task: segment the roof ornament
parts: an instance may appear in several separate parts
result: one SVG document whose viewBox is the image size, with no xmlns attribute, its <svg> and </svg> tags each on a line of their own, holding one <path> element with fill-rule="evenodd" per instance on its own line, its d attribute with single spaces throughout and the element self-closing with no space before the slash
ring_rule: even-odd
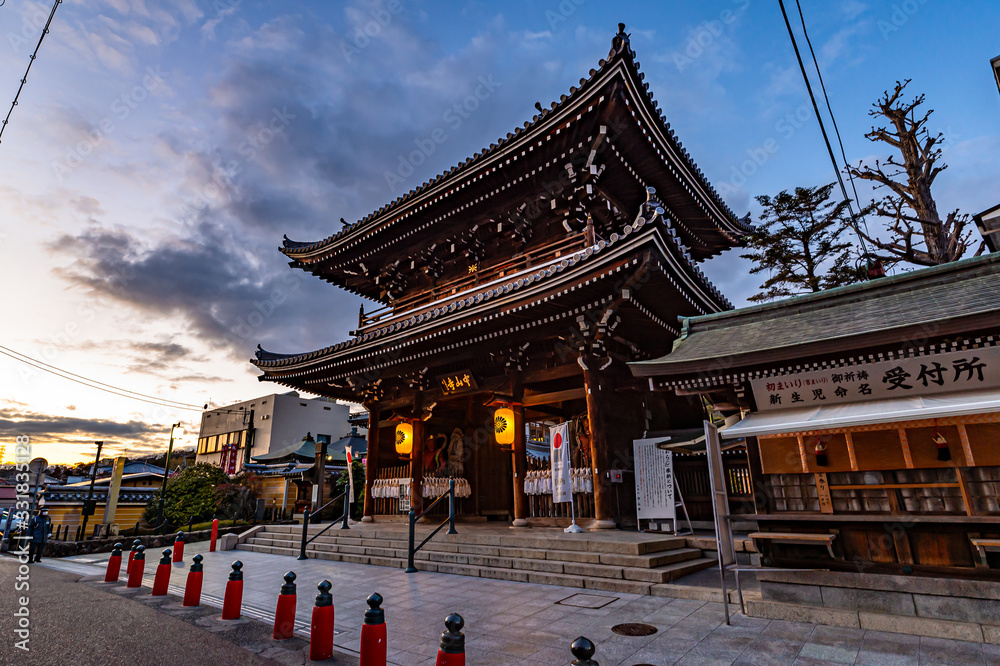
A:
<svg viewBox="0 0 1000 666">
<path fill-rule="evenodd" d="M 625 23 L 618 23 L 618 32 L 613 39 L 612 46 L 612 50 L 609 55 L 609 59 L 615 55 L 621 53 L 626 49 L 630 49 L 630 34 L 625 32 Z"/>
</svg>

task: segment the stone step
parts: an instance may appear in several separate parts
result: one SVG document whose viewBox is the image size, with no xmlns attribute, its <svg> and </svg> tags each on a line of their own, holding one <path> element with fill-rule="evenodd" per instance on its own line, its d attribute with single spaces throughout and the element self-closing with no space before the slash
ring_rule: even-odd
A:
<svg viewBox="0 0 1000 666">
<path fill-rule="evenodd" d="M 427 571 L 606 591 L 689 598 L 679 586 L 664 585 L 671 581 L 716 564 L 713 558 L 699 557 L 682 560 L 654 569 L 557 562 L 528 559 L 513 559 L 419 551 L 415 557 L 418 569 Z M 406 551 L 388 550 L 385 555 L 343 552 L 329 547 L 313 548 L 311 543 L 306 552 L 311 558 L 397 568 L 406 567 Z M 282 540 L 253 538 L 237 546 L 238 550 L 294 556 L 298 555 L 299 549 Z"/>
<path fill-rule="evenodd" d="M 462 544 L 473 546 L 540 549 L 544 550 L 583 551 L 591 553 L 631 555 L 642 555 L 687 547 L 687 543 L 684 537 L 663 536 L 637 542 L 627 541 L 586 539 L 575 535 L 556 535 L 534 536 L 528 530 L 505 535 L 460 532 L 456 535 L 437 534 L 434 541 L 449 544 Z M 342 535 L 338 526 L 333 526 L 317 539 L 329 539 L 348 545 L 362 545 L 369 540 L 406 542 L 408 536 L 406 529 L 387 529 L 353 528 L 349 534 Z M 282 534 L 298 539 L 301 535 L 301 525 L 267 525 L 265 531 L 270 534 Z M 422 525 L 417 528 L 417 541 L 422 540 L 431 530 Z M 309 526 L 310 537 L 318 533 L 326 526 Z"/>
<path fill-rule="evenodd" d="M 419 560 L 561 574 L 580 575 L 655 583 L 665 583 L 676 577 L 666 565 L 698 559 L 702 556 L 700 550 L 683 548 L 645 556 L 628 556 L 579 553 L 575 551 L 543 551 L 535 549 L 496 549 L 474 546 L 461 546 L 460 552 L 440 551 L 434 542 L 430 542 L 414 556 Z M 310 551 L 334 552 L 349 555 L 405 559 L 407 554 L 406 548 L 365 547 L 325 542 L 320 538 L 308 545 Z M 248 543 L 268 547 L 295 548 L 300 544 L 290 539 L 272 539 L 271 535 L 250 537 Z M 580 555 L 592 555 L 586 559 Z"/>
<path fill-rule="evenodd" d="M 682 545 L 676 548 L 639 555 L 629 555 L 554 549 L 543 549 L 523 547 L 515 548 L 459 543 L 439 542 L 436 538 L 423 547 L 421 552 L 428 551 L 492 557 L 585 563 L 650 569 L 700 556 L 700 550 L 683 547 L 684 539 L 669 541 L 670 545 Z M 310 547 L 329 549 L 333 547 L 341 552 L 355 554 L 369 554 L 388 557 L 404 556 L 409 543 L 405 540 L 361 539 L 346 537 L 328 537 L 325 533 L 310 543 Z M 264 545 L 285 545 L 298 546 L 300 537 L 286 533 L 276 533 L 266 530 L 253 538 L 268 539 L 272 542 Z M 536 569 L 542 571 L 556 571 L 540 564 Z M 464 560 L 457 559 L 451 561 L 460 563 Z M 404 551 L 403 555 L 393 551 Z"/>
</svg>

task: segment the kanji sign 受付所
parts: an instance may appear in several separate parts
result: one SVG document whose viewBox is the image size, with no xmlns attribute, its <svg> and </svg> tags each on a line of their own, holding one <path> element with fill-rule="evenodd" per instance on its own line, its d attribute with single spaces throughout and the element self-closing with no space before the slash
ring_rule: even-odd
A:
<svg viewBox="0 0 1000 666">
<path fill-rule="evenodd" d="M 751 383 L 758 410 L 763 411 L 830 404 L 838 404 L 896 397 L 903 395 L 921 395 L 1000 387 L 1000 347 L 910 357 L 822 370 L 754 379 Z"/>
</svg>

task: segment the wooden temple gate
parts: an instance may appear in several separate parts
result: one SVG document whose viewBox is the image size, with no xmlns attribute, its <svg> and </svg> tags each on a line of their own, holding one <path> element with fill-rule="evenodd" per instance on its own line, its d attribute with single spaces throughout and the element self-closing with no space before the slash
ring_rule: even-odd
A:
<svg viewBox="0 0 1000 666">
<path fill-rule="evenodd" d="M 423 480 L 456 476 L 469 490 L 459 507 L 464 515 L 528 525 L 531 520 L 565 520 L 564 511 L 525 491 L 527 476 L 526 423 L 575 423 L 573 444 L 579 455 L 580 508 L 596 528 L 634 521 L 633 482 L 611 488 L 607 471 L 632 468 L 632 441 L 646 430 L 696 426 L 704 416 L 699 402 L 675 396 L 650 396 L 647 382 L 634 378 L 625 364 L 665 354 L 679 333 L 678 316 L 722 311 L 732 306 L 702 274 L 697 263 L 735 246 L 749 226 L 730 211 L 680 144 L 649 92 L 622 24 L 607 58 L 567 95 L 479 153 L 319 242 L 296 242 L 286 238 L 281 250 L 296 267 L 379 304 L 377 311 L 361 312 L 353 338 L 310 353 L 278 354 L 259 349 L 253 362 L 263 373 L 262 379 L 310 392 L 364 404 L 370 415 L 365 519 L 398 513 L 398 489 L 397 478 L 410 485 L 409 501 L 417 511 L 438 486 Z"/>
</svg>

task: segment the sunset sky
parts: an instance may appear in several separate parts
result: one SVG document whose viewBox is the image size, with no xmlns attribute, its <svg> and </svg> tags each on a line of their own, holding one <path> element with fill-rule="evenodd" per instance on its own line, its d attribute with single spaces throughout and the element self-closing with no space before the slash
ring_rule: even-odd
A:
<svg viewBox="0 0 1000 666">
<path fill-rule="evenodd" d="M 585 0 L 448 2 L 424 0 L 332 2 L 225 0 L 67 0 L 61 5 L 0 143 L 0 263 L 4 300 L 0 345 L 93 380 L 195 406 L 224 404 L 283 389 L 259 383 L 248 360 L 257 344 L 278 353 L 311 350 L 345 339 L 356 322 L 360 300 L 289 266 L 277 249 L 283 237 L 315 241 L 340 229 L 340 217 L 352 222 L 500 138 L 579 82 L 607 53 L 619 21 L 625 23 L 650 88 L 686 148 L 738 215 L 759 212 L 753 196 L 830 182 L 833 176 L 776 0 L 604 2 Z M 944 159 L 950 166 L 935 186 L 940 210 L 976 213 L 1000 202 L 1000 97 L 988 61 L 1000 53 L 1000 2 L 801 1 L 850 161 L 871 161 L 887 153 L 865 139 L 871 103 L 898 79 L 913 78 L 909 91 L 927 94 L 932 130 L 945 132 Z M 165 447 L 172 422 L 181 421 L 195 437 L 201 410 L 169 409 L 87 388 L 0 356 L 0 438 L 11 460 L 15 436 L 30 435 L 34 454 L 60 464 L 93 456 L 93 440 L 105 440 L 107 454 L 137 454 Z M 8 109 L 52 3 L 9 0 L 0 11 L 0 103 Z M 743 305 L 757 284 L 736 251 L 710 261 L 706 272 L 735 303 Z M 400 184 L 385 176 L 438 127 L 447 139 Z M 490 95 L 467 119 L 449 113 L 487 79 Z"/>
</svg>

